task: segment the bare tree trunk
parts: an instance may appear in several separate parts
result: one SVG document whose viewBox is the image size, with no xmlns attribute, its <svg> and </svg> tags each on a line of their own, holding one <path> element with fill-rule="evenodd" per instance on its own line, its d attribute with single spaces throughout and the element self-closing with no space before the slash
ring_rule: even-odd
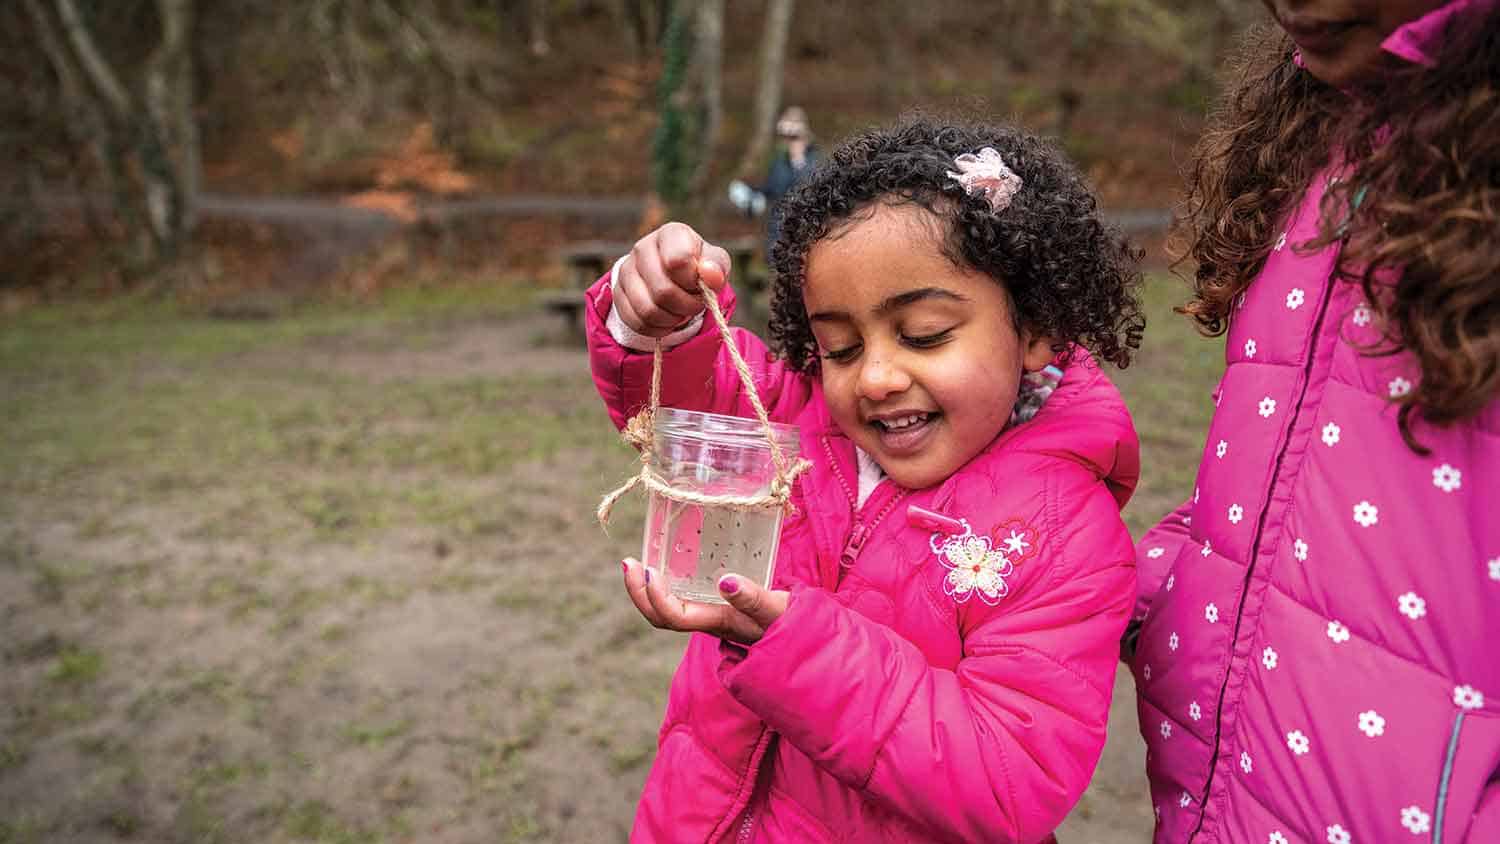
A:
<svg viewBox="0 0 1500 844">
<path fill-rule="evenodd" d="M 794 8 L 794 0 L 769 0 L 762 40 L 760 70 L 750 144 L 735 171 L 743 178 L 752 178 L 761 166 L 769 149 L 782 91 L 786 51 Z"/>
<path fill-rule="evenodd" d="M 713 164 L 721 133 L 723 116 L 722 91 L 723 35 L 725 5 L 724 0 L 698 0 L 696 19 L 693 64 L 699 87 L 701 122 L 698 141 L 699 151 L 695 158 L 694 170 L 690 179 L 690 191 L 701 203 L 704 199 L 704 187 Z"/>
<path fill-rule="evenodd" d="M 171 255 L 193 225 L 201 167 L 197 127 L 193 109 L 192 29 L 194 0 L 157 0 L 162 36 L 144 65 L 141 97 L 135 98 L 99 50 L 73 0 L 55 0 L 55 6 L 77 74 L 86 80 L 101 113 L 99 121 L 105 128 L 104 151 L 109 177 L 123 188 L 127 171 L 137 176 L 146 224 L 158 258 Z M 131 203 L 122 189 L 116 207 L 126 225 L 132 221 Z M 48 22 L 38 6 L 32 14 L 40 28 Z M 73 74 L 72 64 L 59 55 L 61 73 Z"/>
</svg>

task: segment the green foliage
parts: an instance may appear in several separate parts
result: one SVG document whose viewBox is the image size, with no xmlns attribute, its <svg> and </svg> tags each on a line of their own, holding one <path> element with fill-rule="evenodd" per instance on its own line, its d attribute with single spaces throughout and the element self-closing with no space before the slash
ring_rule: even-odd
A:
<svg viewBox="0 0 1500 844">
<path fill-rule="evenodd" d="M 682 9 L 673 14 L 663 37 L 663 69 L 657 90 L 659 121 L 652 142 L 652 181 L 655 192 L 670 206 L 678 205 L 688 199 L 691 176 L 695 166 L 695 141 L 701 131 L 701 121 L 690 104 L 687 75 L 693 47 L 693 39 L 690 14 Z"/>
</svg>

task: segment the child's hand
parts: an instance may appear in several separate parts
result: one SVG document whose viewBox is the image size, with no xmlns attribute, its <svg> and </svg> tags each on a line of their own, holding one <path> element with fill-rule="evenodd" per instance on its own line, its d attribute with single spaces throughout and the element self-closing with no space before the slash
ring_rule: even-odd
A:
<svg viewBox="0 0 1500 844">
<path fill-rule="evenodd" d="M 680 327 L 703 310 L 699 286 L 716 292 L 727 282 L 731 260 L 726 250 L 705 241 L 696 231 L 682 223 L 670 222 L 640 239 L 619 268 L 614 297 L 616 311 L 628 327 L 646 337 L 662 337 Z"/>
<path fill-rule="evenodd" d="M 720 591 L 730 606 L 683 601 L 667 591 L 660 577 L 649 578 L 645 568 L 636 559 L 628 558 L 623 563 L 626 590 L 636 607 L 654 627 L 685 632 L 701 632 L 745 644 L 753 643 L 763 636 L 767 627 L 786 611 L 789 592 L 765 589 L 745 578 L 728 574 L 718 582 Z"/>
</svg>

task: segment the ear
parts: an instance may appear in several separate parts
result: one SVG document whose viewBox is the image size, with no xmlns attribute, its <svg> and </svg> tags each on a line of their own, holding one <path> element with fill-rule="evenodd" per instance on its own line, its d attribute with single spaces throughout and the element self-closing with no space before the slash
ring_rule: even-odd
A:
<svg viewBox="0 0 1500 844">
<path fill-rule="evenodd" d="M 1052 362 L 1057 353 L 1054 348 L 1058 342 L 1052 337 L 1035 335 L 1030 329 L 1023 329 L 1020 333 L 1023 355 L 1023 370 L 1027 372 L 1037 372 Z"/>
</svg>

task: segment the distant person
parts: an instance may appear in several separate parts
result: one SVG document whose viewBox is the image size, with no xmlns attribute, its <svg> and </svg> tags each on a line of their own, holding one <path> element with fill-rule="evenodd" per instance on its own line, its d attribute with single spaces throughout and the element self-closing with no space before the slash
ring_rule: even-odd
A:
<svg viewBox="0 0 1500 844">
<path fill-rule="evenodd" d="M 624 561 L 624 588 L 642 615 L 658 628 L 695 632 L 673 682 L 656 758 L 636 812 L 636 841 L 859 842 L 1046 842 L 1086 788 L 1103 748 L 1118 649 L 1135 590 L 1132 540 L 1118 513 L 1137 482 L 1138 443 L 1127 409 L 1099 363 L 1127 364 L 1140 339 L 1138 253 L 1100 219 L 1093 196 L 1061 152 L 1012 128 L 913 122 L 856 136 L 784 200 L 770 332 L 780 358 L 750 332 L 703 320 L 700 284 L 732 309 L 728 255 L 677 222 L 646 237 L 588 292 L 589 347 L 594 378 L 614 422 L 621 426 L 650 400 L 655 339 L 665 346 L 660 401 L 672 407 L 749 416 L 751 409 L 724 343 L 743 353 L 772 420 L 796 425 L 811 468 L 796 482 L 780 538 L 772 591 L 732 574 L 718 581 L 728 606 L 681 602 L 635 560 Z"/>
<path fill-rule="evenodd" d="M 1238 80 L 1199 147 L 1181 226 L 1196 273 L 1196 295 L 1184 308 L 1208 333 L 1227 335 L 1226 366 L 1196 480 L 1186 502 L 1138 543 L 1140 630 L 1133 657 L 1158 842 L 1365 844 L 1410 841 L 1500 843 L 1500 302 L 1500 4 L 1492 0 L 1266 0 L 1288 38 L 1267 31 L 1236 64 Z"/>
<path fill-rule="evenodd" d="M 811 172 L 820 154 L 813 142 L 813 136 L 805 111 L 796 105 L 784 110 L 776 124 L 778 147 L 764 182 L 758 186 L 752 186 L 737 180 L 731 183 L 729 193 L 731 201 L 742 210 L 753 215 L 766 214 L 765 257 L 770 264 L 771 247 L 779 233 L 781 217 L 780 199 Z"/>
</svg>

